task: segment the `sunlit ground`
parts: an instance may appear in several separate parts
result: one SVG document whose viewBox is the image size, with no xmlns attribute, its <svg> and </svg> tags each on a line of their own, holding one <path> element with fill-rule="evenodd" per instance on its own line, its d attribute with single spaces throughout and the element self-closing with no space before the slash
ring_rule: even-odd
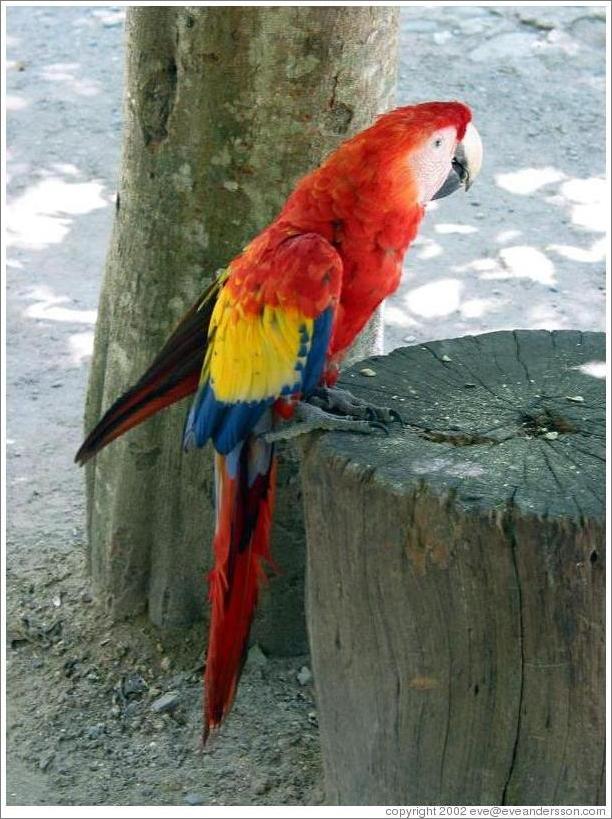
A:
<svg viewBox="0 0 612 819">
<path fill-rule="evenodd" d="M 593 361 L 592 362 L 588 362 L 575 368 L 585 374 L 598 379 L 604 379 L 606 376 L 607 366 L 605 361 Z"/>
<path fill-rule="evenodd" d="M 593 274 L 585 288 L 585 277 L 594 269 L 603 278 L 609 210 L 605 178 L 597 175 L 573 175 L 542 153 L 541 162 L 520 163 L 521 145 L 527 139 L 517 123 L 517 157 L 508 155 L 507 147 L 487 139 L 488 121 L 495 112 L 481 108 L 479 125 L 485 141 L 485 162 L 481 177 L 464 200 L 432 202 L 421 230 L 406 259 L 404 282 L 385 308 L 386 348 L 429 339 L 509 327 L 537 328 L 590 327 L 602 325 L 603 300 L 593 291 Z M 93 175 L 64 151 L 57 160 L 39 163 L 23 149 L 23 140 L 10 141 L 7 168 L 10 191 L 6 213 L 7 264 L 10 271 L 27 281 L 33 266 L 39 283 L 47 255 L 82 234 L 83 217 L 109 207 L 114 198 L 114 180 Z M 47 109 L 47 99 L 78 112 L 81 106 L 102 105 L 110 93 L 99 73 L 95 77 L 78 48 L 59 59 L 42 59 L 33 67 L 17 58 L 24 42 L 9 33 L 9 78 L 34 70 L 34 84 L 16 84 L 6 98 L 10 117 Z M 74 305 L 69 282 L 20 289 L 21 316 L 36 325 L 67 324 L 71 329 L 64 342 L 64 361 L 75 367 L 86 363 L 91 353 L 96 310 Z M 584 54 L 585 45 L 557 29 L 540 35 L 529 29 L 511 46 L 526 56 L 564 54 L 569 61 Z M 95 8 L 70 19 L 76 37 L 92 37 L 92 32 L 122 24 L 125 9 Z M 469 53 L 469 59 L 476 64 L 494 63 L 507 45 L 502 34 L 497 36 L 499 55 L 488 41 Z M 512 205 L 506 214 L 492 211 L 489 205 L 497 190 Z M 438 46 L 451 45 L 457 33 L 450 28 L 436 33 Z M 477 17 L 461 24 L 468 35 L 480 32 L 482 21 Z M 90 152 L 93 157 L 102 135 L 92 136 Z M 573 266 L 575 284 L 568 286 L 568 262 Z M 96 240 L 102 250 L 109 236 L 99 236 Z"/>
<path fill-rule="evenodd" d="M 408 288 L 385 307 L 385 322 L 390 327 L 418 330 L 427 321 L 457 314 L 465 320 L 483 318 L 493 313 L 502 314 L 508 302 L 499 296 L 466 296 L 466 284 L 475 277 L 484 283 L 512 279 L 527 279 L 537 285 L 552 287 L 558 284 L 555 261 L 559 256 L 570 260 L 578 266 L 604 262 L 606 254 L 606 228 L 608 217 L 605 180 L 599 177 L 569 178 L 562 172 L 551 167 L 529 168 L 496 175 L 495 185 L 519 197 L 540 197 L 550 208 L 566 215 L 585 238 L 581 244 L 546 241 L 539 247 L 521 242 L 522 231 L 517 228 L 498 231 L 495 240 L 499 248 L 479 256 L 478 224 L 439 222 L 440 209 L 433 206 L 427 217 L 430 236 L 424 235 L 415 241 L 409 259 L 431 260 L 440 257 L 444 274 L 422 285 Z M 71 163 L 60 163 L 39 174 L 41 178 L 9 202 L 6 212 L 8 266 L 19 267 L 21 263 L 10 259 L 11 248 L 39 251 L 63 241 L 72 229 L 75 217 L 109 206 L 112 196 L 99 180 L 79 181 L 80 171 Z M 96 310 L 74 310 L 69 307 L 70 297 L 41 287 L 30 294 L 34 302 L 23 310 L 28 318 L 95 325 Z M 474 259 L 462 264 L 453 264 L 451 256 L 433 236 L 450 240 L 457 235 L 473 237 Z M 70 358 L 76 365 L 86 361 L 91 351 L 93 335 L 91 331 L 70 336 Z M 547 327 L 554 321 L 546 300 L 541 304 L 527 304 L 524 313 L 526 324 Z"/>
<path fill-rule="evenodd" d="M 103 196 L 104 190 L 103 184 L 95 180 L 84 182 L 69 181 L 55 174 L 59 171 L 69 177 L 78 176 L 78 169 L 71 165 L 65 164 L 56 167 L 19 196 L 9 202 L 6 212 L 6 244 L 8 254 L 13 246 L 35 250 L 42 250 L 50 245 L 62 242 L 69 232 L 73 223 L 73 217 L 89 213 L 94 210 L 108 206 L 109 198 Z"/>
<path fill-rule="evenodd" d="M 10 257 L 11 251 L 18 248 L 33 251 L 42 251 L 50 246 L 62 243 L 73 228 L 75 218 L 109 206 L 112 198 L 105 190 L 104 185 L 96 180 L 76 181 L 81 175 L 77 167 L 69 163 L 57 163 L 48 170 L 39 171 L 40 179 L 11 201 L 6 210 L 6 229 L 7 267 L 23 271 L 23 263 Z M 67 347 L 64 351 L 64 361 L 73 366 L 80 366 L 88 361 L 92 354 L 97 310 L 93 309 L 86 310 L 73 308 L 71 296 L 57 293 L 48 285 L 27 288 L 21 298 L 27 305 L 22 312 L 23 316 L 44 324 L 59 322 L 77 326 L 84 325 L 92 329 L 72 332 L 66 338 Z"/>
<path fill-rule="evenodd" d="M 488 282 L 524 279 L 542 287 L 540 303 L 527 298 L 522 318 L 522 327 L 560 328 L 560 323 L 550 310 L 550 291 L 555 292 L 558 284 L 557 267 L 559 256 L 576 263 L 576 277 L 580 279 L 580 266 L 605 263 L 607 244 L 606 233 L 609 217 L 606 180 L 602 177 L 573 178 L 550 166 L 522 168 L 517 171 L 495 174 L 494 185 L 519 198 L 538 199 L 554 213 L 559 215 L 559 240 L 565 234 L 562 217 L 579 231 L 580 241 L 572 244 L 550 240 L 550 236 L 542 236 L 541 245 L 525 243 L 519 219 L 514 218 L 515 227 L 501 230 L 494 236 L 497 248 L 483 247 L 478 237 L 484 226 L 467 222 L 458 224 L 440 221 L 443 205 L 434 202 L 428 209 L 423 235 L 415 241 L 406 262 L 406 277 L 410 278 L 413 270 L 418 270 L 418 260 L 440 259 L 440 266 L 445 274 L 419 286 L 406 288 L 402 295 L 394 297 L 385 309 L 385 321 L 389 328 L 412 329 L 412 334 L 404 335 L 404 342 L 416 340 L 418 331 L 431 327 L 435 319 L 448 318 L 454 314 L 465 320 L 486 318 L 492 314 L 503 315 L 509 301 L 498 293 L 489 296 Z M 470 261 L 459 264 L 452 263 L 453 247 L 447 242 L 445 248 L 435 237 L 451 237 L 455 235 L 473 235 L 473 250 L 484 249 L 482 255 L 476 252 Z M 473 277 L 483 283 L 483 296 L 466 295 L 466 291 L 474 292 Z"/>
</svg>

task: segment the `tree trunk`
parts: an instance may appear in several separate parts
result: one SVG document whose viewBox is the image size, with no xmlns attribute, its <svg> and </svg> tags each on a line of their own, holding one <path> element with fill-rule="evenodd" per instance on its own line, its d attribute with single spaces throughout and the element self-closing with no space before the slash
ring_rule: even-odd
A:
<svg viewBox="0 0 612 819">
<path fill-rule="evenodd" d="M 397 10 L 386 8 L 171 7 L 129 8 L 126 23 L 127 58 L 124 144 L 115 220 L 102 291 L 86 409 L 86 427 L 90 429 L 110 403 L 140 375 L 180 317 L 206 285 L 207 281 L 274 217 L 297 178 L 319 163 L 340 141 L 369 124 L 377 113 L 390 107 L 396 64 Z M 87 469 L 89 559 L 94 585 L 116 617 L 147 610 L 153 622 L 164 627 L 186 624 L 201 616 L 205 594 L 201 577 L 208 562 L 213 510 L 210 451 L 181 454 L 184 405 L 167 410 L 109 447 Z M 267 595 L 271 606 L 261 638 L 271 646 L 303 648 L 300 577 L 304 551 L 298 483 L 289 464 L 282 468 L 273 551 L 285 574 L 271 585 L 280 592 Z M 280 619 L 286 631 L 279 637 L 274 624 Z"/>
<path fill-rule="evenodd" d="M 605 338 L 600 332 L 499 332 L 402 349 L 368 364 L 377 376 L 365 377 L 357 366 L 342 380 L 356 395 L 398 409 L 410 426 L 388 436 L 325 435 L 303 443 L 303 478 L 308 545 L 307 611 L 328 802 L 342 804 L 599 805 L 605 802 L 605 382 L 587 366 L 605 359 Z"/>
</svg>

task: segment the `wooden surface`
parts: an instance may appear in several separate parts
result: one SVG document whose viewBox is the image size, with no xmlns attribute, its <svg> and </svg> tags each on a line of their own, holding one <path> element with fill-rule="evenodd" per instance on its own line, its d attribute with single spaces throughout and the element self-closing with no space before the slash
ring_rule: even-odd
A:
<svg viewBox="0 0 612 819">
<path fill-rule="evenodd" d="M 604 799 L 604 564 L 604 381 L 579 368 L 604 359 L 604 336 L 599 333 L 521 331 L 494 333 L 401 349 L 349 370 L 341 385 L 372 402 L 396 407 L 410 426 L 386 437 L 333 434 L 311 436 L 303 445 L 303 479 L 308 547 L 307 610 L 328 801 L 343 804 L 601 804 Z M 375 377 L 359 374 L 365 366 L 376 372 Z"/>
</svg>

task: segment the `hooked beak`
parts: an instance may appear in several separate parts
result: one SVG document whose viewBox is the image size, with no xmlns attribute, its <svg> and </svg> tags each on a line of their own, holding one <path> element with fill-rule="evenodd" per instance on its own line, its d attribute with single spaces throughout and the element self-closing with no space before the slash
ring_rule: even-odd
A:
<svg viewBox="0 0 612 819">
<path fill-rule="evenodd" d="M 451 165 L 451 170 L 444 183 L 431 199 L 438 199 L 447 196 L 461 187 L 468 191 L 481 168 L 483 151 L 480 135 L 475 127 L 469 122 L 463 139 L 457 146 Z"/>
</svg>

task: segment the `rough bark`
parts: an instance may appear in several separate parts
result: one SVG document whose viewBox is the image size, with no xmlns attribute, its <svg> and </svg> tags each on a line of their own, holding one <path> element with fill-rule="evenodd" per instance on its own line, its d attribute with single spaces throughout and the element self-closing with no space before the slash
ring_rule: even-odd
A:
<svg viewBox="0 0 612 819">
<path fill-rule="evenodd" d="M 357 366 L 343 379 L 356 395 L 400 410 L 409 426 L 386 437 L 327 434 L 303 444 L 303 479 L 308 550 L 307 612 L 328 802 L 343 804 L 602 804 L 604 800 L 605 702 L 605 412 L 604 381 L 576 368 L 605 358 L 604 335 L 599 333 L 533 331 L 494 333 L 402 349 L 369 362 L 377 377 L 365 377 Z"/>
<path fill-rule="evenodd" d="M 390 107 L 395 74 L 397 10 L 386 8 L 218 8 L 174 7 L 129 8 L 126 25 L 127 56 L 124 146 L 114 225 L 103 284 L 86 410 L 86 427 L 91 428 L 102 412 L 143 370 L 170 330 L 216 270 L 224 265 L 275 215 L 297 178 L 313 167 L 343 139 L 371 122 L 376 113 Z M 208 451 L 183 456 L 180 450 L 185 405 L 172 408 L 108 447 L 87 470 L 89 557 L 95 587 L 117 617 L 147 609 L 155 624 L 176 627 L 201 616 L 204 599 L 202 575 L 207 563 L 212 525 L 211 461 Z M 271 647 L 303 649 L 300 576 L 304 550 L 298 503 L 299 487 L 287 467 L 283 469 L 273 547 L 285 574 L 270 584 L 280 595 L 270 594 L 267 622 L 295 623 L 293 632 L 279 638 L 273 628 L 263 628 L 261 639 Z M 285 609 L 294 596 L 293 611 Z"/>
</svg>

